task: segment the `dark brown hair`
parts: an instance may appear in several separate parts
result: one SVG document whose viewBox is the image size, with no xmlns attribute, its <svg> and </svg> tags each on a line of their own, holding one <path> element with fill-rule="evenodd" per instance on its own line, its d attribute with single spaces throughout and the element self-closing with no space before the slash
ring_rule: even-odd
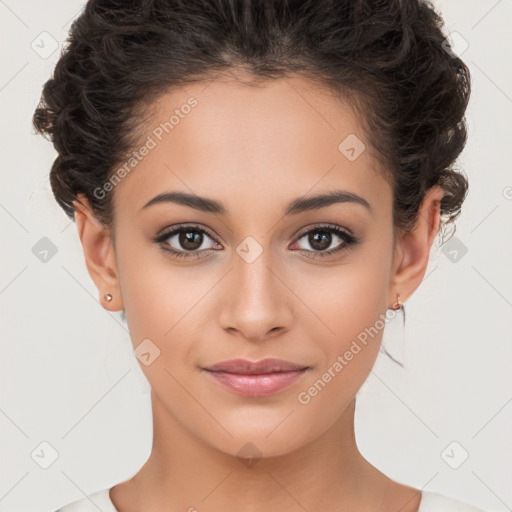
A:
<svg viewBox="0 0 512 512">
<path fill-rule="evenodd" d="M 299 73 L 329 87 L 358 107 L 373 151 L 386 166 L 394 194 L 393 214 L 395 228 L 407 230 L 414 224 L 421 201 L 429 188 L 439 183 L 446 192 L 441 202 L 442 228 L 458 216 L 468 188 L 467 178 L 452 167 L 466 142 L 465 112 L 470 94 L 469 68 L 450 49 L 441 17 L 430 2 L 419 0 L 90 0 L 71 27 L 68 39 L 51 78 L 45 84 L 40 103 L 32 118 L 37 131 L 48 136 L 58 152 L 49 175 L 54 197 L 70 218 L 74 218 L 73 202 L 80 192 L 87 197 L 97 218 L 108 226 L 112 225 L 112 193 L 100 199 L 92 192 L 104 184 L 134 146 L 145 107 L 172 88 L 194 81 L 212 78 L 228 70 L 241 68 L 256 79 L 270 80 Z"/>
</svg>

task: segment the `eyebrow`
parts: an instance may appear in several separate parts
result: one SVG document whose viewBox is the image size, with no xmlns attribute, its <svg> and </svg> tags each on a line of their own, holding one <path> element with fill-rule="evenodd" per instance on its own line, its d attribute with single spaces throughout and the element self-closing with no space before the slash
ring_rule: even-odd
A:
<svg viewBox="0 0 512 512">
<path fill-rule="evenodd" d="M 369 212 L 373 214 L 371 206 L 364 198 L 346 190 L 336 190 L 330 192 L 308 197 L 297 198 L 288 205 L 284 212 L 284 216 L 298 214 L 307 211 L 315 210 L 339 203 L 349 203 L 358 204 L 366 208 Z M 143 206 L 141 211 L 153 205 L 163 203 L 169 202 L 196 209 L 204 212 L 225 215 L 227 210 L 222 203 L 213 199 L 202 197 L 184 192 L 166 192 L 156 196 Z"/>
</svg>

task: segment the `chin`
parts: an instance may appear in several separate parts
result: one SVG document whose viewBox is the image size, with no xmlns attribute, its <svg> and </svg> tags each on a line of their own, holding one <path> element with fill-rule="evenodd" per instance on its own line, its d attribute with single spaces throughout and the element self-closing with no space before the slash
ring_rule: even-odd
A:
<svg viewBox="0 0 512 512">
<path fill-rule="evenodd" d="M 288 455 L 303 448 L 303 446 L 314 440 L 299 436 L 287 429 L 278 427 L 276 430 L 274 425 L 274 431 L 269 435 L 272 430 L 266 428 L 259 430 L 252 428 L 248 428 L 246 434 L 240 431 L 236 433 L 228 429 L 232 433 L 233 437 L 225 436 L 221 438 L 211 439 L 213 438 L 204 439 L 210 446 L 219 451 L 232 456 L 239 458 L 246 466 L 250 467 L 260 460 Z M 298 429 L 303 435 L 304 429 Z M 278 435 L 277 430 L 281 430 Z"/>
</svg>

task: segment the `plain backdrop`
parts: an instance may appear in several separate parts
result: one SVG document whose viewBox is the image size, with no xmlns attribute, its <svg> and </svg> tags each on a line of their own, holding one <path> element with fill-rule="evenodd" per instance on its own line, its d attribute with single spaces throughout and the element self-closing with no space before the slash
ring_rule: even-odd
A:
<svg viewBox="0 0 512 512">
<path fill-rule="evenodd" d="M 50 77 L 71 22 L 84 5 L 78 0 L 23 1 L 1 0 L 0 5 L 1 63 L 0 89 L 1 163 L 0 221 L 2 237 L 0 282 L 1 398 L 0 512 L 53 511 L 58 507 L 132 476 L 149 456 L 152 439 L 149 386 L 133 354 L 127 329 L 119 313 L 111 314 L 99 304 L 97 291 L 87 272 L 75 226 L 60 210 L 51 193 L 47 174 L 56 155 L 51 144 L 33 133 L 30 120 L 45 81 Z M 455 47 L 472 72 L 473 94 L 468 111 L 469 143 L 457 164 L 469 177 L 470 190 L 453 239 L 443 250 L 435 242 L 425 280 L 406 305 L 407 321 L 404 331 L 400 315 L 385 329 L 384 344 L 404 365 L 403 370 L 382 354 L 359 395 L 356 416 L 356 439 L 364 456 L 390 477 L 414 487 L 440 492 L 489 510 L 503 511 L 512 509 L 512 234 L 512 174 L 511 170 L 512 58 L 512 0 L 445 0 L 437 2 Z M 41 246 L 49 250 L 45 262 L 41 258 Z"/>
</svg>

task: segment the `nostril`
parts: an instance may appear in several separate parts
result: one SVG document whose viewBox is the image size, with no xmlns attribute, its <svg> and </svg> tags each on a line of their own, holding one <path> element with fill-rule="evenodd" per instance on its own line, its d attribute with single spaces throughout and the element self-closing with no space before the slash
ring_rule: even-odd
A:
<svg viewBox="0 0 512 512">
<path fill-rule="evenodd" d="M 275 327 L 273 328 L 272 328 L 267 332 L 267 336 L 271 334 L 272 333 L 277 330 L 277 331 L 281 329 L 280 327 Z"/>
</svg>

